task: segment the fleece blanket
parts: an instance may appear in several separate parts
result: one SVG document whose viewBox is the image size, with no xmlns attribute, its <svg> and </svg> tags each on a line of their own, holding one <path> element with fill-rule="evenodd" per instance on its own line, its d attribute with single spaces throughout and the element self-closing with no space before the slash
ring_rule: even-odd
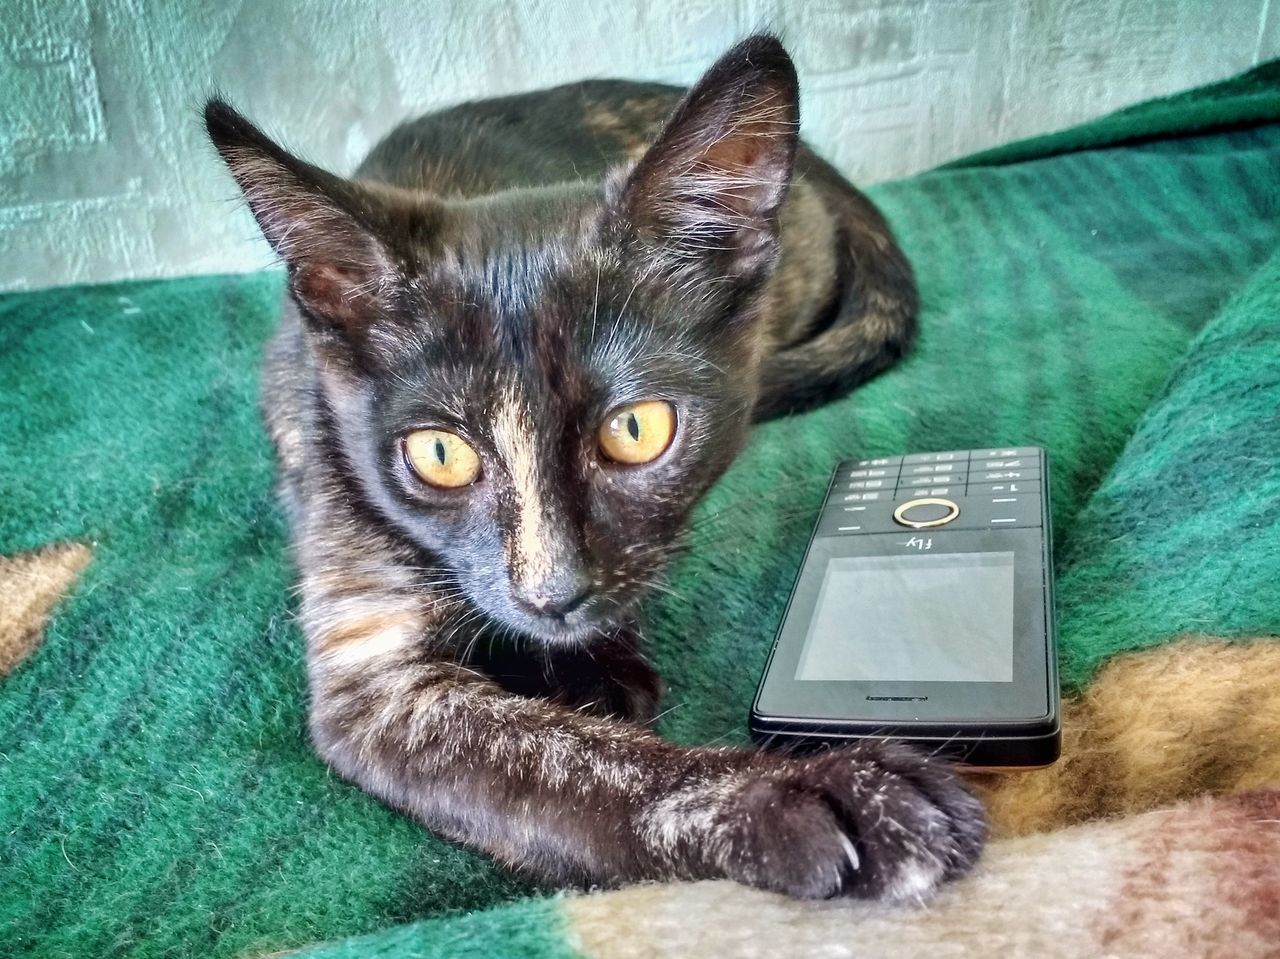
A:
<svg viewBox="0 0 1280 959">
<path fill-rule="evenodd" d="M 872 190 L 917 266 L 924 305 L 920 346 L 902 365 L 838 403 L 757 429 L 746 452 L 699 508 L 691 548 L 647 618 L 647 636 L 671 690 L 660 728 L 679 742 L 746 742 L 745 713 L 833 461 L 845 457 L 1008 444 L 1043 444 L 1052 461 L 1062 672 L 1066 695 L 1064 759 L 1046 771 L 977 781 L 991 808 L 994 838 L 977 872 L 922 907 L 796 902 L 725 883 L 669 884 L 574 896 L 528 886 L 467 851 L 445 844 L 337 779 L 310 753 L 304 731 L 305 689 L 281 516 L 272 496 L 272 457 L 256 414 L 258 355 L 279 307 L 280 275 L 189 277 L 0 297 L 0 954 L 7 956 L 551 957 L 955 955 L 1275 955 L 1280 946 L 1280 263 L 1280 66 Z"/>
</svg>

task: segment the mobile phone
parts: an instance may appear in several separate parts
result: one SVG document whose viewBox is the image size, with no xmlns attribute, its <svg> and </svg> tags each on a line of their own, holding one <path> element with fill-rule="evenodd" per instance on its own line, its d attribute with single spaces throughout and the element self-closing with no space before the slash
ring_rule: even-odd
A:
<svg viewBox="0 0 1280 959">
<path fill-rule="evenodd" d="M 1038 446 L 945 451 L 842 462 L 836 468 L 788 602 L 750 714 L 750 732 L 762 743 L 811 746 L 851 740 L 893 738 L 976 767 L 1018 769 L 1045 766 L 1059 758 L 1060 706 L 1053 599 L 1048 461 Z"/>
</svg>

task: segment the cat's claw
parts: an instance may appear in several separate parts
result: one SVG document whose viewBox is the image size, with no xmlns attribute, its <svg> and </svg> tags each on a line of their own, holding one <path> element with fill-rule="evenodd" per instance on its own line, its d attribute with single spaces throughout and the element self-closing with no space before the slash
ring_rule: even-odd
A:
<svg viewBox="0 0 1280 959">
<path fill-rule="evenodd" d="M 876 744 L 832 751 L 805 759 L 789 759 L 753 772 L 742 786 L 733 791 L 723 812 L 720 865 L 727 876 L 747 884 L 805 898 L 848 896 L 903 902 L 924 902 L 943 880 L 965 874 L 975 863 L 987 834 L 983 807 L 944 764 L 897 745 Z"/>
</svg>

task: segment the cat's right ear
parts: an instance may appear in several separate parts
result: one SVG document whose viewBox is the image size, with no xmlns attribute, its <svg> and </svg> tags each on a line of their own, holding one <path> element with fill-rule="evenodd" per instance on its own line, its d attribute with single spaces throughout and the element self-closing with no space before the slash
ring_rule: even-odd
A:
<svg viewBox="0 0 1280 959">
<path fill-rule="evenodd" d="M 715 258 L 718 273 L 747 275 L 772 265 L 780 251 L 777 215 L 787 192 L 798 142 L 799 100 L 796 70 L 778 38 L 765 34 L 747 38 L 722 56 L 685 96 L 655 142 L 628 175 L 621 196 L 623 212 L 645 244 L 682 262 Z"/>
<path fill-rule="evenodd" d="M 379 221 L 384 214 L 374 195 L 354 184 L 296 158 L 279 146 L 224 101 L 214 98 L 205 105 L 204 118 L 208 134 L 238 184 L 267 241 L 287 265 L 291 292 L 310 319 L 359 341 L 369 325 L 386 312 L 404 273 L 404 265 L 378 233 Z"/>
</svg>

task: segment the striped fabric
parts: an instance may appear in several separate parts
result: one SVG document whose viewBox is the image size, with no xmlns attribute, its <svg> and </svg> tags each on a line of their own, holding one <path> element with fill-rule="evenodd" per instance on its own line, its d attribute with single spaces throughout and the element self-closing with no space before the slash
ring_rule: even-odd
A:
<svg viewBox="0 0 1280 959">
<path fill-rule="evenodd" d="M 672 692 L 661 729 L 680 742 L 745 742 L 745 714 L 831 466 L 839 457 L 1035 442 L 1050 450 L 1065 683 L 1097 730 L 1048 777 L 989 785 L 999 831 L 1018 832 L 1019 813 L 1043 802 L 1037 831 L 1087 816 L 1060 803 L 1063 791 L 1108 793 L 1122 769 L 1146 769 L 1123 810 L 1274 783 L 1280 727 L 1250 726 L 1249 766 L 1228 781 L 1207 771 L 1222 754 L 1240 751 L 1231 707 L 1246 679 L 1254 712 L 1280 718 L 1271 643 L 1233 660 L 1233 641 L 1280 634 L 1280 427 L 1280 261 L 1280 80 L 1270 66 L 1237 81 L 873 191 L 917 266 L 925 308 L 920 348 L 902 365 L 844 400 L 798 418 L 767 424 L 698 511 L 690 550 L 651 615 L 646 632 Z M 303 725 L 305 692 L 270 454 L 255 412 L 258 355 L 278 309 L 279 275 L 131 283 L 0 297 L 0 556 L 79 541 L 94 557 L 30 658 L 0 682 L 0 956 L 242 956 L 308 947 L 306 955 L 412 957 L 731 955 L 715 925 L 775 956 L 800 947 L 788 936 L 813 908 L 714 883 L 579 899 L 547 898 L 478 857 L 441 842 L 334 778 L 308 750 Z M 1202 875 L 1239 875 L 1238 895 L 1280 898 L 1280 876 L 1240 850 L 1267 850 L 1277 798 L 1264 791 L 1113 823 L 994 843 L 985 874 L 947 891 L 955 924 L 867 907 L 822 913 L 821 934 L 848 943 L 870 921 L 907 956 L 968 939 L 961 923 L 1012 887 L 1024 890 L 998 916 L 1031 923 L 1070 887 L 1100 923 L 1118 901 L 1152 920 L 1125 954 L 1157 953 L 1157 932 L 1197 914 L 1226 917 L 1195 932 L 1211 942 L 1249 909 L 1215 900 L 1211 882 L 1125 887 L 1160 834 Z M 1125 704 L 1156 697 L 1222 703 L 1179 738 L 1214 751 L 1188 754 L 1168 776 L 1153 774 L 1151 737 L 1134 739 Z M 1178 667 L 1188 643 L 1226 664 L 1209 691 Z M 1045 955 L 1095 954 L 1110 941 L 1101 925 Z M 682 924 L 704 930 L 701 939 L 679 939 Z M 1089 860 L 1088 850 L 1105 846 L 1116 859 Z M 0 619 L 20 615 L 0 594 Z"/>
</svg>

